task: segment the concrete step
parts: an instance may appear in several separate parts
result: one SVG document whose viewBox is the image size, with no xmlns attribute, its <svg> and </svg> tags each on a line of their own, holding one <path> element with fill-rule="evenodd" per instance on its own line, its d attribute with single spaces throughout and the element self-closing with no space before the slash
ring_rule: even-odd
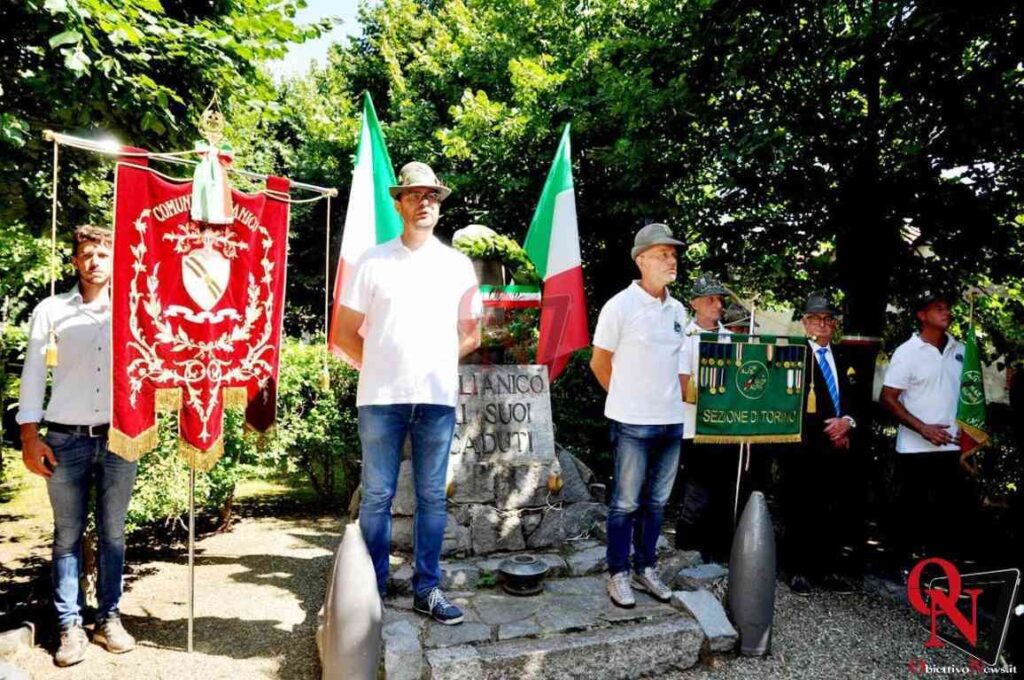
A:
<svg viewBox="0 0 1024 680">
<path fill-rule="evenodd" d="M 575 678 L 631 678 L 690 668 L 697 663 L 704 636 L 699 625 L 689 618 L 675 617 L 651 623 L 639 623 L 547 637 L 438 648 L 426 652 L 427 677 L 436 680 L 515 680 Z"/>
</svg>

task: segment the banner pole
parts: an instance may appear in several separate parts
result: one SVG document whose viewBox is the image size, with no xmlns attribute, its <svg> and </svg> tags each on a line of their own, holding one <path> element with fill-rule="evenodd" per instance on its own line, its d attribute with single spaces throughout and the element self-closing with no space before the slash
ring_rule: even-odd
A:
<svg viewBox="0 0 1024 680">
<path fill-rule="evenodd" d="M 736 483 L 734 498 L 733 524 L 735 529 L 738 519 L 738 509 L 740 488 L 743 469 L 744 451 L 745 443 L 740 443 L 739 447 Z"/>
<path fill-rule="evenodd" d="M 745 443 L 741 442 L 739 446 L 737 474 L 734 502 L 733 522 L 735 527 L 738 520 L 738 510 L 741 481 L 745 467 L 749 469 L 750 451 L 750 442 Z M 755 331 L 756 295 L 751 299 L 750 310 L 750 317 L 748 335 L 753 336 Z M 744 457 L 746 447 L 746 466 L 744 463 Z"/>
<path fill-rule="evenodd" d="M 189 654 L 193 652 L 195 574 L 194 573 L 194 536 L 195 532 L 194 519 L 195 512 L 194 503 L 195 477 L 194 456 L 193 451 L 190 463 L 189 486 L 189 517 L 188 566 L 189 574 L 188 579 L 189 583 L 188 606 L 188 629 L 187 650 Z"/>
</svg>

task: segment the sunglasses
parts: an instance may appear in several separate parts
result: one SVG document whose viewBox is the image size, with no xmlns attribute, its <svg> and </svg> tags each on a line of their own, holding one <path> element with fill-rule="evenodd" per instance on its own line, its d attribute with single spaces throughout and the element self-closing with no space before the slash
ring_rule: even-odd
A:
<svg viewBox="0 0 1024 680">
<path fill-rule="evenodd" d="M 412 198 L 411 202 L 415 204 L 420 202 L 425 199 L 426 199 L 428 203 L 433 204 L 440 202 L 440 193 L 436 191 L 411 191 L 407 192 L 402 192 L 401 196 L 403 201 L 407 198 Z"/>
</svg>

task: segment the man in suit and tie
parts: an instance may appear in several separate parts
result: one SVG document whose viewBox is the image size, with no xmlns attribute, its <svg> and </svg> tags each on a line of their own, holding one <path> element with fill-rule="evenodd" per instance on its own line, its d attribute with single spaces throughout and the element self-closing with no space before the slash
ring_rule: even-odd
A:
<svg viewBox="0 0 1024 680">
<path fill-rule="evenodd" d="M 858 496 L 860 487 L 855 481 L 859 474 L 854 445 L 857 422 L 852 403 L 850 385 L 854 374 L 848 363 L 833 350 L 832 341 L 837 325 L 836 312 L 825 294 L 815 293 L 809 296 L 802 319 L 808 344 L 805 375 L 808 392 L 800 446 L 780 452 L 778 460 L 782 479 L 780 499 L 784 532 L 780 557 L 789 576 L 789 585 L 794 594 L 809 595 L 813 582 L 839 593 L 853 592 L 854 587 L 849 578 L 853 573 L 852 551 L 859 551 L 857 514 L 863 505 Z"/>
</svg>

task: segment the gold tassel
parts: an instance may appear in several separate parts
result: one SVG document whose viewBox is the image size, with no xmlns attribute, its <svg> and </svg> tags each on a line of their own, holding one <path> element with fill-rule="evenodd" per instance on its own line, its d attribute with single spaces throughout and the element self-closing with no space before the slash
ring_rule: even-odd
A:
<svg viewBox="0 0 1024 680">
<path fill-rule="evenodd" d="M 49 339 L 45 349 L 45 364 L 47 368 L 53 368 L 59 365 L 58 354 L 58 349 L 55 330 L 51 327 L 49 334 Z"/>
<path fill-rule="evenodd" d="M 806 412 L 809 414 L 816 414 L 817 410 L 813 366 L 808 364 L 808 371 L 811 376 L 810 388 L 808 394 Z"/>
<path fill-rule="evenodd" d="M 687 381 L 684 398 L 684 402 L 692 404 L 696 404 L 697 398 L 697 388 L 695 376 L 690 376 Z"/>
<path fill-rule="evenodd" d="M 549 475 L 547 484 L 548 488 L 551 493 L 559 493 L 563 487 L 564 483 L 560 475 L 555 472 L 551 472 Z"/>
</svg>

